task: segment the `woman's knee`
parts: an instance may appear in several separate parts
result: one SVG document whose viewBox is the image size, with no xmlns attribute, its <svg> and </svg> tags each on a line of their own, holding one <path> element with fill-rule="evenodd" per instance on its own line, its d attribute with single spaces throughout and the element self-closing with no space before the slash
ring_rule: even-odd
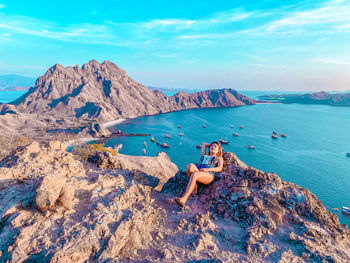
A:
<svg viewBox="0 0 350 263">
<path fill-rule="evenodd" d="M 194 178 L 192 179 L 196 179 L 194 180 L 198 179 L 199 174 L 200 173 L 196 171 L 192 173 L 191 176 L 192 177 Z"/>
<path fill-rule="evenodd" d="M 196 166 L 192 163 L 189 163 L 187 166 L 187 171 L 192 172 L 194 172 L 196 170 Z"/>
</svg>

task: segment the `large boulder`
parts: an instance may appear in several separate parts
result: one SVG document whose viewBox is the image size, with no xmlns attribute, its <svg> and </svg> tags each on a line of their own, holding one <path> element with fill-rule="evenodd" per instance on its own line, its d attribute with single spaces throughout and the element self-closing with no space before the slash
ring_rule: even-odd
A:
<svg viewBox="0 0 350 263">
<path fill-rule="evenodd" d="M 89 157 L 89 161 L 95 164 L 100 168 L 105 169 L 125 169 L 131 171 L 135 174 L 143 173 L 154 177 L 158 179 L 159 181 L 155 188 L 156 191 L 160 191 L 165 183 L 171 178 L 175 176 L 178 171 L 178 167 L 172 162 L 167 154 L 163 152 L 159 152 L 156 157 L 138 156 L 131 156 L 118 153 L 117 155 L 113 155 L 108 152 L 104 152 L 96 151 L 93 155 Z"/>
</svg>

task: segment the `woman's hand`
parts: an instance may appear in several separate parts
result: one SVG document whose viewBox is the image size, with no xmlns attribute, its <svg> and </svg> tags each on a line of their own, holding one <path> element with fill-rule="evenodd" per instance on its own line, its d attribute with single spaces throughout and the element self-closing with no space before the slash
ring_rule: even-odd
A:
<svg viewBox="0 0 350 263">
<path fill-rule="evenodd" d="M 203 147 L 209 147 L 211 145 L 208 143 L 204 142 L 201 144 L 205 146 Z"/>
<path fill-rule="evenodd" d="M 208 168 L 203 168 L 199 169 L 199 171 L 206 172 L 208 172 Z"/>
</svg>

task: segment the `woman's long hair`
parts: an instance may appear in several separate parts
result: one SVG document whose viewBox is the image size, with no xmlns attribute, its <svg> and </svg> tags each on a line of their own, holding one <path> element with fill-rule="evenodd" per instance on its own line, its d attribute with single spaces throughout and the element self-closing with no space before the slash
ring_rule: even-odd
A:
<svg viewBox="0 0 350 263">
<path fill-rule="evenodd" d="M 215 143 L 216 144 L 218 145 L 219 149 L 217 155 L 216 153 L 216 157 L 223 157 L 223 151 L 222 147 L 220 143 L 216 141 L 214 141 L 210 144 L 209 148 L 210 150 L 211 145 Z"/>
</svg>

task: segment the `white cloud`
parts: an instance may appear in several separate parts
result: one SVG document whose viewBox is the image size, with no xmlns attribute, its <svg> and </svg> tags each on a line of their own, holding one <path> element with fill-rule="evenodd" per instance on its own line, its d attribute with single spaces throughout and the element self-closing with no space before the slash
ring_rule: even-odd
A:
<svg viewBox="0 0 350 263">
<path fill-rule="evenodd" d="M 286 66 L 284 65 L 276 65 L 260 64 L 252 64 L 252 65 L 263 68 L 272 69 L 277 69 L 286 68 Z"/>
<path fill-rule="evenodd" d="M 143 27 L 149 29 L 153 29 L 159 27 L 173 26 L 177 28 L 184 28 L 189 27 L 193 24 L 197 22 L 198 21 L 193 20 L 179 19 L 156 19 L 148 22 L 143 22 L 138 25 L 141 27 Z"/>
<path fill-rule="evenodd" d="M 178 56 L 175 54 L 163 54 L 153 53 L 153 55 L 161 58 L 174 58 Z"/>
<path fill-rule="evenodd" d="M 235 55 L 237 55 L 250 58 L 254 60 L 256 60 L 262 62 L 266 62 L 269 60 L 263 57 L 249 54 L 247 54 L 240 52 L 230 52 L 230 54 Z"/>
<path fill-rule="evenodd" d="M 342 24 L 342 23 L 350 21 L 350 6 L 342 4 L 345 1 L 337 2 L 332 1 L 321 7 L 317 8 L 313 10 L 309 10 L 296 12 L 290 14 L 286 17 L 272 22 L 266 26 L 266 31 L 274 31 L 288 27 L 296 27 L 313 25 L 322 24 L 338 23 Z"/>
<path fill-rule="evenodd" d="M 350 61 L 341 60 L 330 58 L 318 58 L 314 60 L 317 62 L 323 64 L 328 64 L 345 65 L 350 65 Z"/>
</svg>

